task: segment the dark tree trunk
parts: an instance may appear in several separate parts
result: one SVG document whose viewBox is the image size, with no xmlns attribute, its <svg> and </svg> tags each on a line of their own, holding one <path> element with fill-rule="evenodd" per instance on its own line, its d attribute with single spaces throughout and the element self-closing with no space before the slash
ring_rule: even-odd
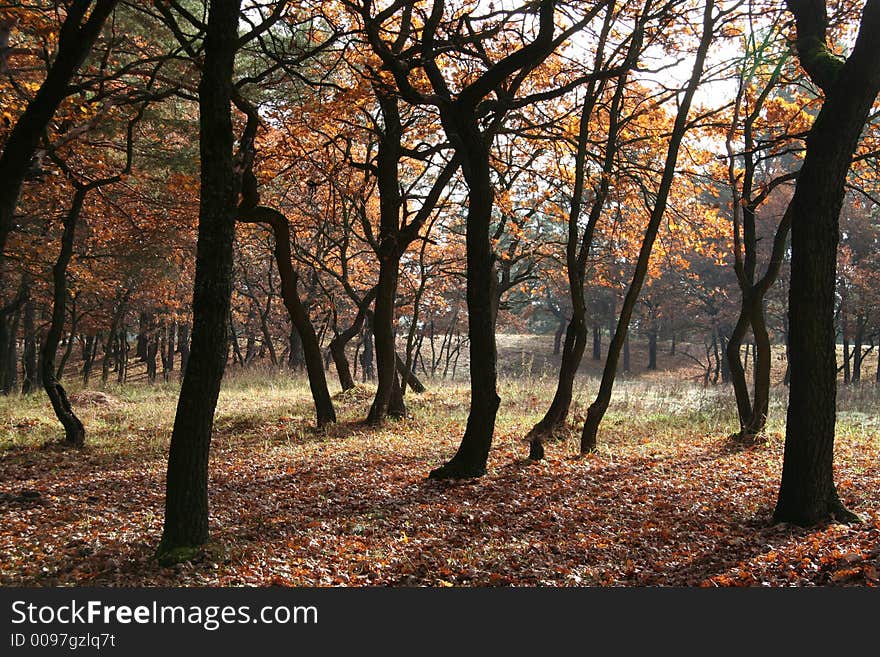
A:
<svg viewBox="0 0 880 657">
<path fill-rule="evenodd" d="M 580 223 L 585 183 L 587 154 L 590 138 L 590 124 L 600 94 L 595 82 L 589 84 L 584 105 L 581 111 L 575 163 L 575 176 L 568 216 L 566 251 L 566 263 L 569 292 L 572 308 L 572 316 L 567 325 L 556 392 L 545 416 L 533 427 L 528 436 L 530 443 L 529 459 L 538 460 L 544 457 L 543 439 L 563 427 L 571 405 L 574 382 L 586 348 L 587 340 L 586 310 L 584 292 L 587 262 L 592 245 L 595 228 L 602 214 L 610 189 L 611 173 L 615 167 L 620 113 L 623 101 L 627 75 L 623 73 L 618 80 L 611 104 L 602 173 L 592 201 L 586 225 L 581 233 Z M 597 69 L 601 64 L 603 45 L 609 33 L 613 11 L 608 10 L 600 36 L 596 59 Z"/>
<path fill-rule="evenodd" d="M 592 359 L 597 361 L 601 360 L 601 330 L 598 324 L 594 323 L 592 327 Z"/>
<path fill-rule="evenodd" d="M 372 320 L 376 364 L 377 390 L 367 417 L 367 423 L 375 425 L 381 424 L 388 414 L 396 375 L 396 348 L 393 328 L 394 314 L 394 306 L 397 294 L 399 259 L 385 252 L 380 245 L 380 269 L 376 295 L 375 308 Z M 396 248 L 396 242 L 384 248 Z"/>
<path fill-rule="evenodd" d="M 18 326 L 21 315 L 21 308 L 29 298 L 29 277 L 25 272 L 21 278 L 19 290 L 15 298 L 8 304 L 0 309 L 0 392 L 5 395 L 12 394 L 18 388 L 18 367 L 17 340 Z"/>
<path fill-rule="evenodd" d="M 462 169 L 469 189 L 466 225 L 466 298 L 469 322 L 468 331 L 470 345 L 470 410 L 464 435 L 456 453 L 446 464 L 430 472 L 430 478 L 470 478 L 484 475 L 494 430 L 495 418 L 501 400 L 496 391 L 497 371 L 497 356 L 495 338 L 495 317 L 493 311 L 493 287 L 496 282 L 490 238 L 490 226 L 494 195 L 490 177 L 489 149 L 481 132 L 474 112 L 455 106 L 440 109 L 445 132 L 459 142 L 456 146 L 462 159 Z"/>
<path fill-rule="evenodd" d="M 277 368 L 278 362 L 268 322 L 271 309 L 271 295 L 268 295 L 267 302 L 264 311 L 260 313 L 260 324 L 263 341 L 262 347 L 267 349 L 269 353 L 271 365 Z"/>
<path fill-rule="evenodd" d="M 289 337 L 288 367 L 296 371 L 301 371 L 305 368 L 305 363 L 302 346 L 302 342 L 298 332 L 292 325 Z"/>
<path fill-rule="evenodd" d="M 72 206 L 65 218 L 60 252 L 53 269 L 53 304 L 51 321 L 41 349 L 40 362 L 42 373 L 42 384 L 48 395 L 57 418 L 61 423 L 65 431 L 65 443 L 72 446 L 81 447 L 85 442 L 85 430 L 83 424 L 76 415 L 69 401 L 65 390 L 56 376 L 55 363 L 55 356 L 63 330 L 66 312 L 67 284 L 67 267 L 72 256 L 76 224 L 82 209 L 86 194 L 85 188 L 80 188 L 75 192 Z"/>
<path fill-rule="evenodd" d="M 29 292 L 24 307 L 23 340 L 24 338 L 22 358 L 23 368 L 22 393 L 26 395 L 35 392 L 39 387 L 36 325 L 35 327 L 36 311 L 35 301 Z"/>
<path fill-rule="evenodd" d="M 383 127 L 379 139 L 375 173 L 379 195 L 380 221 L 378 240 L 374 248 L 379 261 L 379 274 L 376 289 L 375 309 L 372 322 L 375 345 L 377 380 L 377 390 L 366 420 L 371 425 L 380 425 L 389 413 L 393 395 L 396 416 L 402 409 L 402 398 L 396 378 L 396 349 L 394 331 L 394 313 L 397 294 L 401 255 L 400 230 L 402 201 L 398 170 L 399 162 L 402 155 L 401 142 L 403 131 L 401 123 L 397 97 L 376 89 L 376 95 L 382 113 Z M 399 389 L 394 393 L 395 386 Z"/>
<path fill-rule="evenodd" d="M 147 376 L 149 383 L 155 383 L 157 376 L 157 358 L 159 351 L 159 336 L 155 326 L 153 324 L 150 330 L 146 354 Z"/>
<path fill-rule="evenodd" d="M 861 375 L 861 370 L 863 355 L 862 351 L 865 331 L 865 318 L 862 316 L 857 316 L 856 321 L 856 331 L 854 337 L 852 376 L 851 380 L 852 384 L 857 385 L 860 383 Z"/>
<path fill-rule="evenodd" d="M 530 435 L 530 450 L 529 459 L 536 460 L 543 458 L 544 453 L 543 444 L 543 438 L 550 435 L 564 424 L 572 401 L 574 381 L 584 353 L 587 341 L 587 329 L 582 317 L 574 317 L 568 322 L 562 353 L 562 357 L 556 391 L 550 406 L 544 416 L 533 428 Z"/>
<path fill-rule="evenodd" d="M 239 343 L 238 336 L 235 327 L 233 315 L 232 315 L 231 310 L 228 317 L 229 329 L 229 344 L 232 348 L 234 358 L 234 362 L 238 363 L 240 367 L 244 368 L 245 362 L 243 356 L 241 353 Z"/>
<path fill-rule="evenodd" d="M 178 347 L 178 351 L 181 356 L 180 367 L 181 373 L 181 377 L 183 377 L 189 361 L 190 349 L 190 329 L 189 324 L 184 323 L 179 326 Z"/>
<path fill-rule="evenodd" d="M 363 349 L 360 358 L 362 373 L 362 382 L 371 381 L 375 379 L 374 361 L 373 336 L 371 323 L 365 327 L 363 334 Z"/>
<path fill-rule="evenodd" d="M 126 381 L 127 375 L 130 347 L 128 340 L 128 332 L 127 328 L 124 324 L 117 335 L 116 354 L 117 382 L 121 384 Z"/>
<path fill-rule="evenodd" d="M 101 381 L 102 385 L 106 385 L 110 374 L 111 361 L 119 347 L 118 337 L 119 331 L 119 326 L 122 321 L 125 314 L 128 301 L 131 291 L 127 289 L 121 296 L 117 302 L 108 332 L 107 338 L 104 348 L 104 353 L 102 361 L 102 368 Z"/>
<path fill-rule="evenodd" d="M 337 420 L 327 384 L 320 344 L 307 310 L 299 295 L 298 288 L 298 275 L 292 265 L 290 246 L 290 228 L 286 216 L 272 208 L 264 206 L 255 206 L 251 207 L 239 206 L 237 218 L 239 222 L 267 224 L 272 228 L 275 239 L 274 254 L 281 280 L 281 295 L 292 324 L 299 335 L 303 350 L 307 373 L 315 407 L 318 428 Z"/>
<path fill-rule="evenodd" d="M 63 379 L 65 369 L 70 357 L 76 337 L 76 331 L 79 317 L 76 312 L 76 305 L 77 295 L 71 296 L 71 308 L 70 317 L 71 323 L 64 351 L 56 372 L 56 377 L 59 381 Z"/>
<path fill-rule="evenodd" d="M 59 32 L 57 53 L 40 88 L 21 115 L 7 138 L 0 160 L 0 261 L 5 251 L 7 238 L 14 225 L 14 215 L 22 185 L 29 172 L 41 138 L 60 104 L 70 93 L 70 83 L 98 37 L 107 18 L 116 4 L 116 0 L 77 0 L 68 4 L 65 19 Z"/>
<path fill-rule="evenodd" d="M 703 30 L 690 79 L 681 99 L 670 138 L 663 172 L 630 285 L 624 298 L 617 324 L 609 347 L 602 378 L 596 398 L 589 408 L 581 435 L 581 453 L 596 450 L 598 428 L 610 403 L 620 352 L 627 335 L 630 319 L 646 276 L 649 258 L 664 214 L 669 193 L 674 177 L 679 148 L 688 126 L 687 120 L 692 100 L 700 81 L 707 52 L 713 37 L 714 21 L 712 15 L 715 1 L 709 0 L 705 3 L 703 17 Z"/>
<path fill-rule="evenodd" d="M 135 357 L 145 362 L 147 358 L 150 327 L 152 321 L 150 313 L 143 311 L 139 314 L 138 334 L 135 349 Z"/>
<path fill-rule="evenodd" d="M 415 393 L 420 394 L 426 392 L 426 387 L 417 376 L 414 367 L 407 368 L 406 363 L 400 355 L 395 352 L 396 370 L 402 380 L 405 379 L 408 387 L 412 389 Z"/>
<path fill-rule="evenodd" d="M 806 154 L 789 208 L 792 213 L 789 309 L 791 375 L 782 479 L 774 519 L 809 526 L 830 518 L 846 521 L 857 520 L 840 502 L 833 479 L 833 460 L 836 408 L 836 375 L 834 312 L 839 215 L 845 191 L 846 177 L 863 128 L 880 87 L 880 59 L 877 55 L 877 44 L 880 39 L 880 0 L 866 1 L 857 42 L 845 64 L 830 55 L 826 47 L 827 14 L 823 3 L 789 2 L 797 24 L 797 50 L 802 67 L 825 92 L 825 100 L 807 138 Z"/>
<path fill-rule="evenodd" d="M 560 318 L 557 329 L 554 335 L 554 343 L 553 354 L 558 356 L 561 352 L 563 339 L 566 334 L 568 323 L 562 318 Z"/>
<path fill-rule="evenodd" d="M 228 318 L 232 288 L 233 251 L 236 211 L 236 189 L 233 165 L 233 134 L 230 108 L 233 66 L 238 39 L 237 30 L 240 14 L 240 0 L 211 0 L 204 49 L 204 59 L 199 87 L 201 185 L 195 280 L 193 298 L 193 320 L 191 354 L 184 373 L 171 440 L 167 473 L 164 528 L 158 554 L 160 561 L 171 562 L 190 558 L 194 548 L 205 543 L 208 536 L 208 461 L 214 413 L 226 360 Z"/>
<path fill-rule="evenodd" d="M 165 377 L 166 383 L 170 378 L 170 373 L 174 371 L 174 365 L 175 343 L 177 328 L 177 322 L 175 321 L 168 325 L 166 336 L 165 355 L 163 363 L 163 367 L 165 368 Z"/>
<path fill-rule="evenodd" d="M 17 339 L 18 327 L 21 315 L 18 308 L 7 322 L 6 318 L 7 314 L 0 316 L 0 355 L 2 359 L 0 375 L 0 392 L 5 395 L 9 395 L 18 390 L 18 358 Z"/>
<path fill-rule="evenodd" d="M 83 387 L 87 388 L 89 384 L 97 353 L 98 346 L 101 341 L 101 333 L 87 337 L 84 357 L 83 361 L 82 378 Z"/>
<path fill-rule="evenodd" d="M 647 369 L 651 371 L 657 370 L 657 344 L 658 336 L 656 327 L 652 326 L 649 330 L 648 359 Z"/>
</svg>

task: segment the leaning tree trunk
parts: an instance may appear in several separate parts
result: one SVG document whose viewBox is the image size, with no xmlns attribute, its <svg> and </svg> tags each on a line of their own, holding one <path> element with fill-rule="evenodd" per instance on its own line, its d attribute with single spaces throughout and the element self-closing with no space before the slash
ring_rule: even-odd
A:
<svg viewBox="0 0 880 657">
<path fill-rule="evenodd" d="M 598 428 L 610 403 L 621 349 L 626 338 L 632 313 L 647 274 L 648 263 L 665 209 L 674 176 L 679 149 L 684 135 L 688 128 L 688 116 L 692 100 L 700 81 L 708 49 L 713 37 L 714 20 L 712 14 L 714 7 L 714 0 L 708 0 L 704 7 L 702 35 L 695 59 L 692 73 L 679 106 L 670 139 L 663 171 L 655 202 L 642 243 L 631 282 L 624 299 L 616 327 L 608 351 L 598 394 L 588 410 L 581 437 L 581 453 L 590 452 L 596 449 Z"/>
<path fill-rule="evenodd" d="M 299 295 L 298 288 L 298 276 L 292 265 L 290 247 L 290 228 L 287 218 L 281 212 L 266 206 L 243 207 L 239 205 L 237 217 L 239 222 L 265 224 L 271 226 L 275 238 L 274 253 L 281 280 L 281 295 L 291 321 L 300 338 L 311 391 L 315 407 L 317 424 L 319 428 L 336 421 L 336 416 L 327 384 L 320 344 L 307 310 Z"/>
<path fill-rule="evenodd" d="M 199 219 L 193 304 L 192 344 L 182 383 L 171 440 L 167 473 L 164 528 L 158 554 L 161 561 L 171 562 L 191 558 L 193 549 L 205 543 L 208 536 L 208 462 L 214 414 L 225 366 L 228 337 L 227 320 L 232 289 L 233 252 L 236 212 L 236 189 L 233 162 L 233 134 L 230 108 L 234 59 L 238 43 L 237 31 L 240 14 L 240 0 L 211 0 L 199 93 L 201 179 Z"/>
<path fill-rule="evenodd" d="M 85 189 L 81 188 L 75 192 L 72 206 L 65 218 L 60 253 L 53 268 L 53 305 L 51 322 L 41 349 L 40 360 L 43 386 L 51 402 L 53 409 L 65 432 L 65 443 L 72 446 L 81 447 L 85 442 L 85 428 L 72 408 L 65 390 L 56 376 L 55 356 L 62 333 L 66 311 L 67 285 L 67 268 L 72 256 L 76 224 L 82 209 L 86 194 Z"/>
<path fill-rule="evenodd" d="M 590 84 L 580 118 L 575 165 L 575 176 L 571 204 L 569 208 L 566 253 L 567 274 L 572 311 L 566 330 L 556 391 L 550 406 L 543 417 L 528 433 L 531 460 L 543 459 L 544 453 L 543 440 L 564 425 L 572 402 L 574 382 L 585 351 L 588 337 L 584 291 L 587 262 L 597 224 L 602 215 L 610 190 L 611 175 L 616 164 L 619 122 L 627 78 L 626 72 L 618 79 L 611 104 L 602 171 L 598 187 L 594 195 L 586 225 L 581 235 L 580 220 L 585 183 L 587 152 L 589 144 L 591 118 L 599 95 L 595 83 Z M 600 46 L 597 50 L 596 69 L 601 66 L 602 45 L 610 29 L 613 12 L 609 11 L 600 38 Z M 636 39 L 631 47 L 635 49 Z"/>
<path fill-rule="evenodd" d="M 106 20 L 118 0 L 97 0 L 93 9 L 88 13 L 92 1 L 80 1 L 68 4 L 67 12 L 59 33 L 57 53 L 41 86 L 17 121 L 7 139 L 0 157 L 0 263 L 4 253 L 8 236 L 13 226 L 14 214 L 23 183 L 27 175 L 40 140 L 60 104 L 70 93 L 70 83 L 99 35 Z"/>
<path fill-rule="evenodd" d="M 808 136 L 805 157 L 789 208 L 792 213 L 791 244 L 791 276 L 789 294 L 789 347 L 791 371 L 783 470 L 774 519 L 807 526 L 832 518 L 848 522 L 858 519 L 841 503 L 832 477 L 836 411 L 836 358 L 834 317 L 839 216 L 845 191 L 846 178 L 863 129 L 880 87 L 880 0 L 868 0 L 864 7 L 858 39 L 846 63 L 832 55 L 826 45 L 827 17 L 824 4 L 792 0 L 788 3 L 797 23 L 796 45 L 800 62 L 813 81 L 825 91 L 825 100 Z"/>
<path fill-rule="evenodd" d="M 534 426 L 529 435 L 530 443 L 529 459 L 538 460 L 544 458 L 543 438 L 551 434 L 565 422 L 572 401 L 574 381 L 585 351 L 588 334 L 583 316 L 573 316 L 568 324 L 563 345 L 557 388 L 550 406 L 541 420 Z M 572 315 L 581 314 L 576 312 Z"/>
</svg>

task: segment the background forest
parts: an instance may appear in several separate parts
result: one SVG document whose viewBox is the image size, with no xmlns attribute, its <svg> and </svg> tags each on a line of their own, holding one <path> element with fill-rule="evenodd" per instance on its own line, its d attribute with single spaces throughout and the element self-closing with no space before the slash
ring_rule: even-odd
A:
<svg viewBox="0 0 880 657">
<path fill-rule="evenodd" d="M 877 413 L 880 378 L 880 128 L 875 101 L 880 85 L 880 0 L 782 0 L 496 1 L 38 0 L 0 3 L 0 575 L 2 584 L 227 585 L 755 585 L 858 584 L 880 582 L 880 420 Z"/>
</svg>

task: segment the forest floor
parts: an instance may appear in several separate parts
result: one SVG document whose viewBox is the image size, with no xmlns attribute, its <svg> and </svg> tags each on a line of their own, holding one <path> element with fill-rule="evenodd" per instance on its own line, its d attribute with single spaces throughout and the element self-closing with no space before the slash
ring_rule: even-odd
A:
<svg viewBox="0 0 880 657">
<path fill-rule="evenodd" d="M 212 586 L 217 585 L 418 585 L 441 586 L 524 585 L 700 586 L 880 585 L 880 425 L 880 388 L 872 383 L 841 391 L 835 475 L 842 500 L 864 520 L 858 525 L 829 524 L 812 530 L 770 523 L 783 460 L 784 389 L 776 389 L 768 432 L 761 443 L 743 448 L 727 438 L 736 423 L 728 387 L 701 387 L 670 372 L 621 381 L 602 429 L 598 454 L 577 456 L 578 427 L 597 381 L 584 377 L 578 393 L 568 436 L 548 444 L 548 459 L 536 464 L 526 461 L 525 434 L 546 407 L 553 390 L 552 375 L 505 377 L 500 384 L 502 402 L 487 476 L 472 481 L 434 482 L 425 475 L 452 455 L 463 432 L 469 403 L 466 384 L 428 379 L 429 392 L 407 396 L 412 417 L 375 431 L 360 424 L 369 406 L 371 388 L 361 386 L 335 398 L 341 422 L 324 432 L 314 430 L 307 384 L 288 375 L 229 371 L 218 408 L 211 460 L 211 543 L 198 559 L 172 567 L 160 567 L 152 557 L 161 533 L 166 453 L 178 392 L 177 384 L 112 386 L 104 400 L 81 395 L 77 407 L 88 429 L 88 447 L 73 451 L 58 446 L 60 430 L 43 395 L 0 399 L 0 585 Z"/>
</svg>

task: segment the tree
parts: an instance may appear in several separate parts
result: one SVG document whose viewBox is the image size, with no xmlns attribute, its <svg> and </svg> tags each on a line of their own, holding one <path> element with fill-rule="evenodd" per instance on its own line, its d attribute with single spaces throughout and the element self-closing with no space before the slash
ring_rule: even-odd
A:
<svg viewBox="0 0 880 657">
<path fill-rule="evenodd" d="M 116 0 L 76 0 L 69 4 L 66 15 L 58 35 L 58 51 L 44 81 L 33 99 L 18 119 L 5 144 L 0 160 L 0 259 L 5 249 L 7 238 L 13 227 L 15 211 L 22 185 L 29 169 L 40 139 L 60 104 L 71 92 L 70 82 L 80 67 L 98 37 L 107 18 L 117 4 Z"/>
<path fill-rule="evenodd" d="M 675 174 L 676 163 L 683 138 L 690 125 L 688 117 L 692 101 L 703 75 L 703 69 L 708 51 L 713 39 L 716 26 L 724 12 L 714 17 L 715 4 L 710 0 L 705 5 L 702 21 L 702 31 L 691 74 L 679 103 L 673 128 L 669 138 L 663 172 L 650 209 L 649 222 L 644 234 L 632 279 L 621 307 L 617 324 L 608 351 L 599 390 L 594 401 L 590 406 L 583 426 L 581 438 L 581 452 L 590 452 L 596 449 L 598 429 L 610 402 L 620 354 L 625 342 L 631 316 L 648 271 L 649 260 L 665 210 Z"/>
<path fill-rule="evenodd" d="M 791 215 L 791 276 L 788 313 L 789 321 L 790 385 L 782 479 L 773 519 L 807 526 L 832 518 L 842 521 L 858 520 L 839 499 L 833 478 L 833 460 L 836 411 L 836 358 L 834 316 L 839 217 L 845 192 L 846 178 L 863 129 L 880 88 L 880 0 L 869 0 L 865 3 L 855 44 L 848 58 L 837 56 L 827 44 L 828 17 L 825 3 L 814 0 L 787 0 L 787 7 L 796 20 L 795 48 L 801 65 L 811 81 L 824 92 L 825 99 L 809 133 L 805 157 L 788 211 Z"/>
<path fill-rule="evenodd" d="M 188 558 L 194 548 L 204 543 L 208 536 L 208 462 L 214 414 L 226 361 L 229 304 L 232 288 L 233 245 L 236 215 L 236 187 L 233 163 L 233 136 L 231 112 L 233 66 L 239 42 L 237 29 L 240 15 L 240 0 L 211 0 L 204 45 L 204 58 L 198 90 L 199 106 L 201 174 L 199 221 L 193 301 L 193 323 L 190 353 L 181 388 L 171 440 L 167 473 L 164 528 L 157 555 L 161 561 L 171 562 Z"/>
</svg>

